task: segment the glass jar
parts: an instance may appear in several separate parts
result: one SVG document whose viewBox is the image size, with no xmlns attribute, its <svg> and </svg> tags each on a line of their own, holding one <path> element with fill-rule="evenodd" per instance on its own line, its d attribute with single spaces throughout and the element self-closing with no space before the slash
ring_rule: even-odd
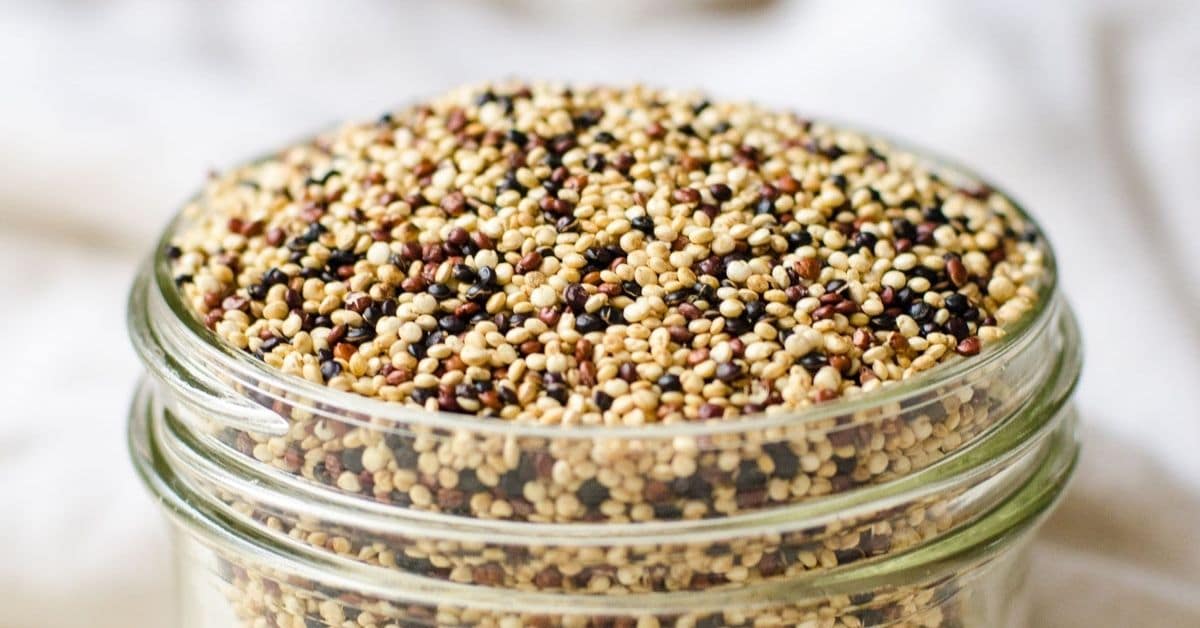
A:
<svg viewBox="0 0 1200 628">
<path fill-rule="evenodd" d="M 416 410 L 293 379 L 221 341 L 191 314 L 177 290 L 164 252 L 172 235 L 194 217 L 179 216 L 130 293 L 130 331 L 148 374 L 131 410 L 130 443 L 137 468 L 174 521 L 182 626 L 923 626 L 1023 626 L 1021 584 L 1030 533 L 1062 492 L 1076 458 L 1075 423 L 1068 402 L 1080 369 L 1080 344 L 1074 319 L 1056 289 L 1053 255 L 1043 237 L 1034 240 L 1044 271 L 1035 308 L 972 359 L 958 359 L 881 390 L 796 411 L 714 422 L 626 427 L 519 424 L 481 417 Z"/>
</svg>

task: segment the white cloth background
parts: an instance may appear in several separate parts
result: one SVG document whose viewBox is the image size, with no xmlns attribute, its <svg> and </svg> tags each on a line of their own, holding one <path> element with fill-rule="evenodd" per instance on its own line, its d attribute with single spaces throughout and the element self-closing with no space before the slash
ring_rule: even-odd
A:
<svg viewBox="0 0 1200 628">
<path fill-rule="evenodd" d="M 748 98 L 894 132 L 973 166 L 1016 194 L 1041 218 L 1060 251 L 1064 288 L 1078 310 L 1087 344 L 1087 368 L 1077 396 L 1088 438 L 1081 472 L 1062 508 L 1039 538 L 1033 576 L 1036 627 L 1200 627 L 1200 335 L 1200 218 L 1195 193 L 1200 164 L 1200 4 L 1183 2 L 965 2 L 507 1 L 445 3 L 149 2 L 0 2 L 0 439 L 0 628 L 171 626 L 165 525 L 129 468 L 123 442 L 127 401 L 139 371 L 123 331 L 124 297 L 134 269 L 165 219 L 206 173 L 346 116 L 373 116 L 387 107 L 464 81 L 507 76 L 650 83 L 708 89 L 718 96 Z"/>
</svg>

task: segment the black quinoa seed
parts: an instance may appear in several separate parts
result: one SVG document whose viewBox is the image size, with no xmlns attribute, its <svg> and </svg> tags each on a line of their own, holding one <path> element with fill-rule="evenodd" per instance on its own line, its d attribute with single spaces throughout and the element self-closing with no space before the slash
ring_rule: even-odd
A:
<svg viewBox="0 0 1200 628">
<path fill-rule="evenodd" d="M 955 293 L 945 298 L 945 308 L 954 314 L 963 314 L 970 306 L 969 300 L 963 294 Z"/>
<path fill-rule="evenodd" d="M 602 484 L 597 479 L 592 478 L 583 482 L 577 490 L 576 495 L 580 502 L 589 508 L 593 508 L 597 507 L 609 498 L 609 489 Z"/>
<path fill-rule="evenodd" d="M 824 366 L 828 363 L 827 359 L 821 352 L 813 351 L 800 358 L 799 363 L 807 370 L 814 373 Z"/>
<path fill-rule="evenodd" d="M 605 329 L 607 325 L 603 319 L 595 315 L 585 313 L 577 316 L 575 320 L 575 328 L 582 333 L 596 332 Z"/>
<path fill-rule="evenodd" d="M 327 360 L 321 363 L 320 368 L 321 373 L 325 380 L 328 381 L 341 373 L 342 369 L 340 364 L 333 360 Z"/>
</svg>

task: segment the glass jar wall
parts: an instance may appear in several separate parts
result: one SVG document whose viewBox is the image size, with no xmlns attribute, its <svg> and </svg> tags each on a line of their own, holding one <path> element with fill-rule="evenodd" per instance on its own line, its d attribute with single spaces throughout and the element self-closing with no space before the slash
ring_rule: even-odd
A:
<svg viewBox="0 0 1200 628">
<path fill-rule="evenodd" d="M 1076 458 L 1075 421 L 1068 402 L 1080 369 L 1080 342 L 1072 314 L 1057 291 L 1053 254 L 1043 237 L 1032 246 L 1042 268 L 1034 309 L 970 359 L 955 360 L 882 389 L 793 411 L 743 416 L 723 421 L 634 426 L 542 425 L 415 409 L 312 384 L 283 374 L 217 338 L 184 304 L 163 251 L 189 218 L 179 217 L 131 291 L 129 330 L 148 373 L 130 413 L 130 443 L 136 466 L 173 521 L 181 624 L 189 627 L 582 626 L 846 626 L 978 627 L 1024 626 L 1023 577 L 1030 536 L 1064 489 Z"/>
<path fill-rule="evenodd" d="M 139 469 L 172 518 L 183 625 L 201 627 L 248 626 L 656 626 L 1023 626 L 1026 592 L 1022 589 L 1030 535 L 1058 498 L 1072 470 L 1077 452 L 1074 418 L 1068 407 L 1056 412 L 1009 466 L 1021 470 L 1018 485 L 987 488 L 1005 495 L 999 504 L 985 507 L 970 521 L 915 547 L 844 567 L 807 570 L 709 590 L 598 595 L 599 591 L 566 591 L 527 586 L 505 591 L 503 582 L 461 584 L 396 562 L 372 560 L 366 552 L 338 552 L 336 539 L 287 534 L 277 518 L 263 510 L 275 488 L 211 477 L 207 485 L 190 476 L 214 471 L 188 468 L 170 424 L 175 421 L 144 387 L 136 402 L 131 423 L 131 444 Z M 606 559 L 623 567 L 636 566 L 636 558 L 663 553 L 686 565 L 691 542 L 707 548 L 703 555 L 720 560 L 715 548 L 729 547 L 744 552 L 758 535 L 751 522 L 738 522 L 720 538 L 712 530 L 672 531 L 670 538 L 603 539 Z M 517 568 L 539 551 L 586 554 L 597 545 L 582 538 L 526 538 L 523 553 L 497 549 L 500 543 L 484 529 L 440 533 L 433 525 L 423 528 L 424 540 L 403 537 L 395 521 L 391 537 L 377 530 L 370 546 L 400 552 L 415 545 L 473 547 L 483 555 L 491 548 Z M 802 512 L 770 523 L 782 530 L 813 528 Z M 774 549 L 785 562 L 799 560 L 807 548 L 782 547 L 777 534 Z M 325 519 L 308 519 L 314 530 L 350 531 Z M 871 506 L 914 501 L 880 494 Z M 340 513 L 367 527 L 364 512 Z M 1008 473 L 985 463 L 991 479 Z M 237 508 L 228 508 L 231 492 L 240 495 Z M 949 481 L 943 495 L 958 494 Z M 554 561 L 565 569 L 570 558 Z M 934 500 L 933 511 L 946 507 Z"/>
</svg>

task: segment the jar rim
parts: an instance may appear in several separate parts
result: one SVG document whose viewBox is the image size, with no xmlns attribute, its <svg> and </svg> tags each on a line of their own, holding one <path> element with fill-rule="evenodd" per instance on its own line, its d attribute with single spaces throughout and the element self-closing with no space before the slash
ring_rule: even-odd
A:
<svg viewBox="0 0 1200 628">
<path fill-rule="evenodd" d="M 654 439 L 709 436 L 816 423 L 900 403 L 1011 358 L 1057 318 L 1059 309 L 1057 265 L 1053 247 L 1038 222 L 1007 192 L 988 183 L 991 189 L 1005 198 L 1016 214 L 1037 231 L 1045 274 L 1036 282 L 1037 299 L 1032 309 L 1006 329 L 1003 337 L 985 346 L 979 354 L 968 359 L 955 358 L 912 377 L 885 385 L 880 389 L 792 410 L 746 414 L 723 419 L 633 426 L 591 425 L 550 425 L 512 421 L 469 414 L 425 410 L 320 385 L 281 371 L 228 344 L 198 319 L 177 288 L 165 250 L 187 218 L 182 211 L 173 217 L 138 277 L 129 298 L 129 328 L 135 347 L 146 365 L 162 360 L 163 348 L 153 347 L 150 327 L 167 326 L 172 339 L 197 356 L 196 362 L 237 380 L 242 385 L 269 398 L 295 403 L 297 399 L 313 400 L 311 410 L 341 417 L 349 415 L 441 430 L 466 430 L 473 433 L 540 438 L 569 438 Z M 929 152 L 912 148 L 912 143 L 894 143 L 943 178 L 981 184 L 985 180 L 972 171 Z M 265 431 L 284 429 L 282 424 L 263 414 L 257 427 Z"/>
<path fill-rule="evenodd" d="M 418 533 L 460 540 L 475 540 L 485 534 L 492 542 L 505 537 L 515 544 L 562 537 L 572 544 L 611 542 L 615 539 L 633 545 L 677 541 L 686 534 L 688 542 L 710 536 L 779 532 L 817 524 L 823 519 L 879 507 L 892 501 L 915 500 L 996 472 L 1026 453 L 1063 422 L 1064 409 L 1078 381 L 1080 358 L 1077 326 L 1067 307 L 1057 321 L 1062 333 L 1064 349 L 1058 353 L 1045 382 L 1009 420 L 1001 422 L 974 445 L 905 476 L 887 482 L 768 509 L 750 511 L 711 519 L 650 521 L 625 524 L 576 522 L 569 524 L 467 518 L 444 513 L 405 509 L 328 491 L 293 475 L 240 458 L 231 452 L 202 442 L 187 428 L 161 427 L 170 433 L 163 439 L 180 444 L 169 448 L 173 463 L 203 470 L 199 472 L 229 490 L 240 490 L 286 502 L 303 501 L 306 514 L 325 520 L 338 521 L 357 529 L 373 529 L 392 534 Z M 154 411 L 145 381 L 131 408 L 131 424 L 141 415 Z"/>
<path fill-rule="evenodd" d="M 337 521 L 357 529 L 369 529 L 394 534 L 439 535 L 449 540 L 510 539 L 513 544 L 554 540 L 577 545 L 616 541 L 632 545 L 674 542 L 686 535 L 688 542 L 710 536 L 779 532 L 814 525 L 827 518 L 886 507 L 887 503 L 910 501 L 971 482 L 1008 467 L 1042 441 L 1060 425 L 1080 374 L 1081 350 L 1077 325 L 1069 307 L 1063 307 L 1055 319 L 1063 348 L 1055 354 L 1043 382 L 1007 420 L 1001 421 L 973 444 L 926 467 L 890 481 L 776 507 L 699 520 L 656 520 L 621 524 L 578 522 L 567 524 L 468 518 L 445 513 L 408 509 L 332 492 L 288 473 L 235 455 L 232 451 L 205 442 L 186 426 L 155 427 L 166 433 L 161 440 L 170 442 L 164 463 L 184 467 L 227 490 L 243 491 L 259 500 L 304 504 L 305 513 L 324 520 Z M 150 431 L 149 426 L 138 427 L 134 423 L 149 422 L 148 415 L 165 410 L 153 395 L 149 381 L 143 379 L 130 410 L 131 439 L 135 430 Z"/>
</svg>

